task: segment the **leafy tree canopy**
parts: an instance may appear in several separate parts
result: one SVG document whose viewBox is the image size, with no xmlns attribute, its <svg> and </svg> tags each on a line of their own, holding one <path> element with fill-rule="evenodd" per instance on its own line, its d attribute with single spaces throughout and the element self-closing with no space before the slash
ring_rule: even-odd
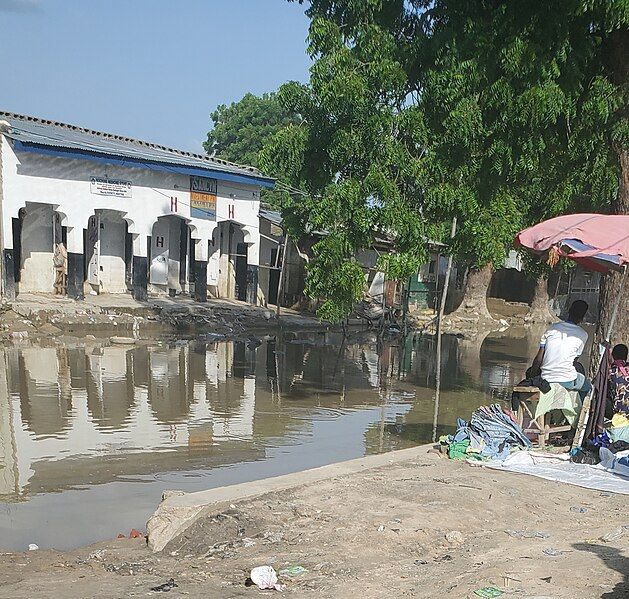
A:
<svg viewBox="0 0 629 599">
<path fill-rule="evenodd" d="M 258 167 L 258 154 L 266 141 L 282 127 L 298 121 L 298 116 L 293 112 L 287 111 L 278 100 L 276 93 L 268 93 L 258 96 L 248 92 L 242 99 L 229 105 L 219 105 L 211 114 L 213 128 L 209 131 L 204 147 L 208 154 L 231 162 Z"/>
<path fill-rule="evenodd" d="M 376 235 L 385 235 L 395 242 L 396 252 L 382 260 L 381 266 L 393 278 L 403 279 L 411 274 L 425 257 L 425 239 L 440 234 L 421 213 L 422 184 L 420 166 L 427 142 L 423 119 L 418 110 L 405 110 L 407 79 L 395 38 L 382 28 L 372 24 L 364 25 L 355 44 L 348 44 L 341 27 L 331 19 L 315 19 L 311 24 L 309 53 L 315 58 L 308 86 L 290 82 L 280 89 L 279 98 L 287 109 L 299 113 L 303 121 L 280 130 L 263 149 L 260 163 L 263 169 L 298 191 L 284 194 L 281 200 L 282 211 L 292 236 L 297 239 L 313 230 L 326 232 L 313 248 L 314 258 L 308 267 L 307 294 L 324 300 L 319 312 L 320 316 L 337 321 L 346 316 L 361 297 L 364 284 L 364 272 L 355 257 L 360 250 L 371 246 Z"/>
<path fill-rule="evenodd" d="M 312 228 L 331 231 L 317 248 L 310 270 L 310 292 L 329 299 L 323 312 L 341 314 L 358 296 L 358 269 L 348 267 L 356 250 L 369 245 L 375 233 L 385 231 L 395 238 L 404 265 L 421 256 L 425 238 L 448 230 L 442 225 L 456 215 L 460 226 L 451 249 L 473 266 L 500 265 L 516 231 L 525 225 L 568 211 L 612 209 L 617 193 L 621 159 L 627 150 L 627 28 L 629 13 L 628 0 L 568 0 L 558 3 L 518 0 L 310 0 L 307 13 L 311 20 L 308 50 L 314 60 L 309 85 L 286 84 L 278 95 L 285 108 L 303 115 L 304 122 L 281 129 L 261 153 L 262 166 L 302 193 L 284 197 L 282 207 L 296 233 Z M 345 272 L 341 281 L 334 278 L 336 272 Z"/>
</svg>

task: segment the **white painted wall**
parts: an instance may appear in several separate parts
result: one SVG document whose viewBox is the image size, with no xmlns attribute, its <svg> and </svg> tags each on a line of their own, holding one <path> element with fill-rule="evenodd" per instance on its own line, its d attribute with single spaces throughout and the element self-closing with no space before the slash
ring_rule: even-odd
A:
<svg viewBox="0 0 629 599">
<path fill-rule="evenodd" d="M 12 141 L 4 137 L 2 145 L 3 193 L 3 229 L 6 249 L 14 247 L 11 220 L 27 202 L 37 202 L 51 205 L 62 214 L 62 223 L 68 230 L 68 252 L 83 252 L 83 229 L 87 228 L 88 219 L 97 210 L 118 210 L 129 224 L 129 232 L 134 234 L 134 255 L 146 255 L 146 237 L 151 235 L 153 226 L 158 217 L 171 214 L 171 197 L 177 198 L 177 214 L 186 219 L 191 228 L 193 239 L 203 241 L 206 247 L 218 222 L 231 221 L 240 225 L 245 231 L 245 242 L 249 244 L 248 264 L 259 264 L 259 223 L 258 219 L 260 187 L 252 185 L 218 182 L 217 197 L 217 222 L 190 217 L 190 181 L 187 175 L 122 166 L 101 164 L 85 160 L 53 157 L 15 150 Z M 91 192 L 90 180 L 93 176 L 130 181 L 132 197 L 127 198 L 99 195 Z M 54 281 L 52 269 L 50 275 L 50 292 Z M 48 281 L 40 286 L 48 288 Z M 208 282 L 211 273 L 208 267 Z"/>
</svg>

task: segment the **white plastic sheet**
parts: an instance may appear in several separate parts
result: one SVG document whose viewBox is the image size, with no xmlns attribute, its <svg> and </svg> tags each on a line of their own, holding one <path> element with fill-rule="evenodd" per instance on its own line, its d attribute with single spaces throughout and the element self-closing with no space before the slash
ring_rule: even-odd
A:
<svg viewBox="0 0 629 599">
<path fill-rule="evenodd" d="M 629 478 L 615 473 L 600 465 L 577 464 L 569 461 L 569 455 L 546 454 L 530 451 L 518 451 L 508 456 L 504 461 L 494 460 L 486 462 L 478 462 L 470 461 L 473 465 L 485 466 L 493 469 L 526 474 L 549 480 L 556 481 L 592 489 L 629 495 Z"/>
</svg>

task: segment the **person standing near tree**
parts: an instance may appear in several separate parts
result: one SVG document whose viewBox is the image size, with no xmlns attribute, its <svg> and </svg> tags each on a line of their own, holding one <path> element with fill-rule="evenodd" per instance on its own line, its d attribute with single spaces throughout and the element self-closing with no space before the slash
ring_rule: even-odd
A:
<svg viewBox="0 0 629 599">
<path fill-rule="evenodd" d="M 583 320 L 588 310 L 588 304 L 582 300 L 576 300 L 570 307 L 567 320 L 553 325 L 545 332 L 541 339 L 539 351 L 535 357 L 532 366 L 533 370 L 541 369 L 541 377 L 550 383 L 557 383 L 570 391 L 574 390 L 578 392 L 582 402 L 593 387 L 583 373 L 577 370 L 576 363 L 585 348 L 588 338 L 587 332 L 579 325 Z"/>
</svg>

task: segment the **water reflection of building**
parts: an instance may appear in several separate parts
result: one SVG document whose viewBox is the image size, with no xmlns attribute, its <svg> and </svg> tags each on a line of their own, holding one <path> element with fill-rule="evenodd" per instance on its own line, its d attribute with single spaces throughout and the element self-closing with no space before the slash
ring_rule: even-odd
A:
<svg viewBox="0 0 629 599">
<path fill-rule="evenodd" d="M 311 425 L 308 416 L 294 418 L 289 411 L 294 407 L 309 410 L 342 405 L 342 376 L 364 378 L 359 366 L 343 355 L 336 379 L 333 374 L 339 357 L 338 349 L 305 347 L 302 343 L 282 344 L 279 350 L 273 340 L 256 348 L 246 342 L 222 343 L 176 343 L 149 348 L 142 346 L 74 347 L 70 348 L 12 347 L 2 351 L 0 446 L 1 495 L 15 498 L 19 495 L 111 481 L 121 476 L 240 462 L 264 457 L 264 443 L 253 443 L 254 439 L 274 438 L 278 442 Z M 364 403 L 363 384 L 353 383 L 355 395 L 349 394 L 349 406 Z M 312 403 L 314 389 L 321 396 Z"/>
<path fill-rule="evenodd" d="M 290 442 L 310 430 L 312 411 L 357 407 L 381 401 L 373 388 L 379 380 L 378 359 L 370 345 L 348 351 L 329 345 L 340 341 L 329 336 L 316 339 L 294 339 L 287 343 L 271 340 L 260 345 L 246 341 L 229 343 L 175 343 L 152 347 L 141 346 L 73 347 L 12 347 L 2 351 L 1 428 L 2 495 L 8 496 L 110 481 L 121 475 L 146 474 L 162 470 L 205 467 L 257 459 L 264 455 L 265 439 L 274 439 L 271 444 Z"/>
<path fill-rule="evenodd" d="M 250 354 L 231 343 L 191 345 L 178 343 L 155 348 L 118 346 L 83 348 L 9 348 L 0 353 L 0 467 L 1 479 L 0 496 L 17 496 L 24 488 L 31 492 L 109 481 L 126 474 L 147 474 L 163 469 L 184 469 L 190 451 L 202 451 L 206 467 L 259 458 L 261 449 L 252 447 L 256 401 L 256 387 Z"/>
<path fill-rule="evenodd" d="M 133 370 L 130 366 L 130 353 L 126 348 L 113 346 L 96 348 L 85 354 L 87 403 L 90 415 L 95 425 L 103 430 L 120 428 L 130 417 L 134 399 Z"/>
<path fill-rule="evenodd" d="M 14 415 L 12 403 L 10 399 L 7 377 L 7 366 L 4 355 L 0 354 L 0 496 L 17 495 L 20 489 L 19 476 L 19 469 L 17 461 L 17 449 L 15 444 L 14 425 Z"/>
<path fill-rule="evenodd" d="M 365 436 L 369 451 L 381 451 L 402 444 L 426 440 L 423 428 L 432 423 L 434 404 L 432 384 L 434 373 L 434 341 L 427 336 L 379 343 L 369 337 L 343 344 L 341 337 L 327 333 L 314 335 L 295 334 L 258 343 L 250 340 L 215 343 L 202 341 L 167 343 L 156 346 L 61 347 L 57 348 L 13 347 L 0 351 L 0 494 L 8 497 L 113 481 L 120 477 L 184 470 L 205 469 L 264 458 L 269 447 L 302 443 L 313 435 L 318 421 L 331 420 L 355 410 L 369 410 L 365 422 L 377 421 Z M 459 343 L 455 338 L 444 338 L 445 372 L 438 426 L 449 426 L 487 399 L 486 383 L 467 374 L 461 364 L 476 362 L 484 373 L 507 360 L 508 347 L 461 361 Z"/>
</svg>

